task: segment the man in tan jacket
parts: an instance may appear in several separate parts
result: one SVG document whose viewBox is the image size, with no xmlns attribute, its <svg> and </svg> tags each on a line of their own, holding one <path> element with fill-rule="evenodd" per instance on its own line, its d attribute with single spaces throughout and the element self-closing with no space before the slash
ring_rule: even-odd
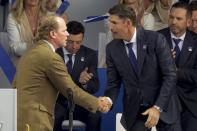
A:
<svg viewBox="0 0 197 131">
<path fill-rule="evenodd" d="M 36 47 L 32 49 L 23 56 L 19 62 L 16 75 L 13 84 L 14 88 L 17 88 L 17 131 L 27 131 L 25 130 L 33 131 L 52 131 L 53 124 L 54 120 L 54 107 L 58 93 L 59 92 L 63 94 L 66 98 L 68 89 L 73 91 L 74 102 L 92 112 L 96 112 L 98 110 L 102 112 L 108 112 L 110 105 L 104 97 L 97 98 L 90 95 L 81 89 L 74 83 L 69 75 L 62 59 L 55 51 L 57 48 L 65 46 L 68 34 L 66 24 L 63 19 L 57 16 L 47 16 L 43 21 L 40 26 L 38 30 L 38 42 L 36 43 Z"/>
</svg>

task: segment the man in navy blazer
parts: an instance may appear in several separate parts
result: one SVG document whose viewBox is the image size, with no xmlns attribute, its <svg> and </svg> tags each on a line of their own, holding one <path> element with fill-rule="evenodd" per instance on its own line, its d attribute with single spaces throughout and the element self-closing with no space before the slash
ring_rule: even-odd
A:
<svg viewBox="0 0 197 131">
<path fill-rule="evenodd" d="M 67 25 L 67 29 L 69 34 L 68 39 L 67 45 L 63 48 L 59 48 L 56 52 L 62 57 L 65 62 L 65 63 L 73 81 L 80 87 L 84 90 L 91 94 L 93 94 L 97 92 L 99 88 L 99 83 L 97 69 L 97 55 L 95 51 L 89 48 L 82 45 L 81 46 L 83 39 L 85 30 L 83 25 L 80 23 L 76 21 L 70 21 Z M 88 111 L 76 105 L 74 110 L 73 119 L 78 120 L 80 120 L 86 124 L 86 131 L 90 131 L 94 130 L 96 131 L 100 131 L 100 125 L 101 117 L 99 113 L 95 114 L 91 113 Z M 56 105 L 55 110 L 55 118 L 54 131 L 62 131 L 61 126 L 62 122 L 64 119 L 68 119 L 69 115 L 68 116 L 67 102 L 66 98 L 63 95 L 59 94 Z M 68 66 L 69 61 L 72 63 L 72 67 L 70 70 Z M 69 55 L 72 57 L 69 59 Z"/>
<path fill-rule="evenodd" d="M 192 32 L 187 30 L 187 28 L 190 24 L 191 13 L 189 10 L 188 4 L 182 3 L 183 2 L 178 2 L 173 5 L 170 11 L 169 20 L 169 27 L 159 31 L 161 33 L 165 36 L 172 50 L 172 52 L 174 59 L 176 63 L 177 77 L 177 82 L 176 86 L 177 92 L 178 95 L 182 106 L 181 119 L 181 123 L 183 131 L 195 131 L 197 128 L 197 74 L 197 36 L 196 34 Z M 180 50 L 176 50 L 176 41 L 180 41 L 177 43 L 178 45 L 178 49 Z"/>
<path fill-rule="evenodd" d="M 107 46 L 106 51 L 107 73 L 107 88 L 104 94 L 110 98 L 108 98 L 111 103 L 115 103 L 122 83 L 124 88 L 123 105 L 123 112 L 121 120 L 122 125 L 126 128 L 127 131 L 150 131 L 153 126 L 165 126 L 168 120 L 171 121 L 171 119 L 164 117 L 160 116 L 160 112 L 169 112 L 173 115 L 171 116 L 174 120 L 177 116 L 177 113 L 173 114 L 171 110 L 168 109 L 170 102 L 174 96 L 176 96 L 175 88 L 176 82 L 176 74 L 175 65 L 171 54 L 170 49 L 164 36 L 156 32 L 145 30 L 137 26 L 136 17 L 135 12 L 131 9 L 122 4 L 118 4 L 113 7 L 109 10 L 109 27 L 112 33 L 113 39 Z"/>
</svg>

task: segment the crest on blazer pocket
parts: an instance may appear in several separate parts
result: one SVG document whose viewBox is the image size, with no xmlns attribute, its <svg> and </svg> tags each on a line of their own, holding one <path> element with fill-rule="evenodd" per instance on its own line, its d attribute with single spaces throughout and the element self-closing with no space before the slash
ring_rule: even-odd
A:
<svg viewBox="0 0 197 131">
<path fill-rule="evenodd" d="M 83 63 L 85 61 L 85 57 L 81 57 L 80 61 L 81 60 Z"/>
<path fill-rule="evenodd" d="M 193 52 L 191 51 L 193 50 L 191 46 L 189 46 L 188 49 L 189 52 Z"/>
<path fill-rule="evenodd" d="M 142 48 L 144 49 L 142 50 L 146 50 L 147 49 L 147 45 L 145 43 Z"/>
</svg>

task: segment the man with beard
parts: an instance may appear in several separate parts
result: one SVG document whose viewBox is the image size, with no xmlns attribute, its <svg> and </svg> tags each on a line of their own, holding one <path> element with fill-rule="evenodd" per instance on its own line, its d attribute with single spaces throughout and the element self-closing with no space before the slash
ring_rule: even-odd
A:
<svg viewBox="0 0 197 131">
<path fill-rule="evenodd" d="M 196 34 L 187 30 L 187 28 L 190 24 L 190 21 L 191 13 L 189 10 L 188 4 L 182 2 L 178 2 L 173 5 L 170 11 L 169 18 L 169 27 L 159 31 L 161 33 L 165 36 L 171 48 L 172 54 L 176 64 L 177 76 L 177 83 L 176 85 L 177 93 L 179 97 L 181 104 L 182 108 L 181 115 L 181 122 L 182 130 L 185 131 L 193 131 L 197 129 L 197 99 L 196 94 L 197 96 L 197 87 L 196 89 L 197 80 L 197 38 Z"/>
</svg>

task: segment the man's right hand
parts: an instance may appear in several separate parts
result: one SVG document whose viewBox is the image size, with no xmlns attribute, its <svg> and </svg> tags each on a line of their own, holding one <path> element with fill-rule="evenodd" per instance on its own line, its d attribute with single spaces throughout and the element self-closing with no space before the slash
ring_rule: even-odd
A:
<svg viewBox="0 0 197 131">
<path fill-rule="evenodd" d="M 99 102 L 98 111 L 105 113 L 107 113 L 110 109 L 112 105 L 108 99 L 106 98 L 108 97 L 99 97 L 98 100 L 99 98 Z"/>
</svg>

